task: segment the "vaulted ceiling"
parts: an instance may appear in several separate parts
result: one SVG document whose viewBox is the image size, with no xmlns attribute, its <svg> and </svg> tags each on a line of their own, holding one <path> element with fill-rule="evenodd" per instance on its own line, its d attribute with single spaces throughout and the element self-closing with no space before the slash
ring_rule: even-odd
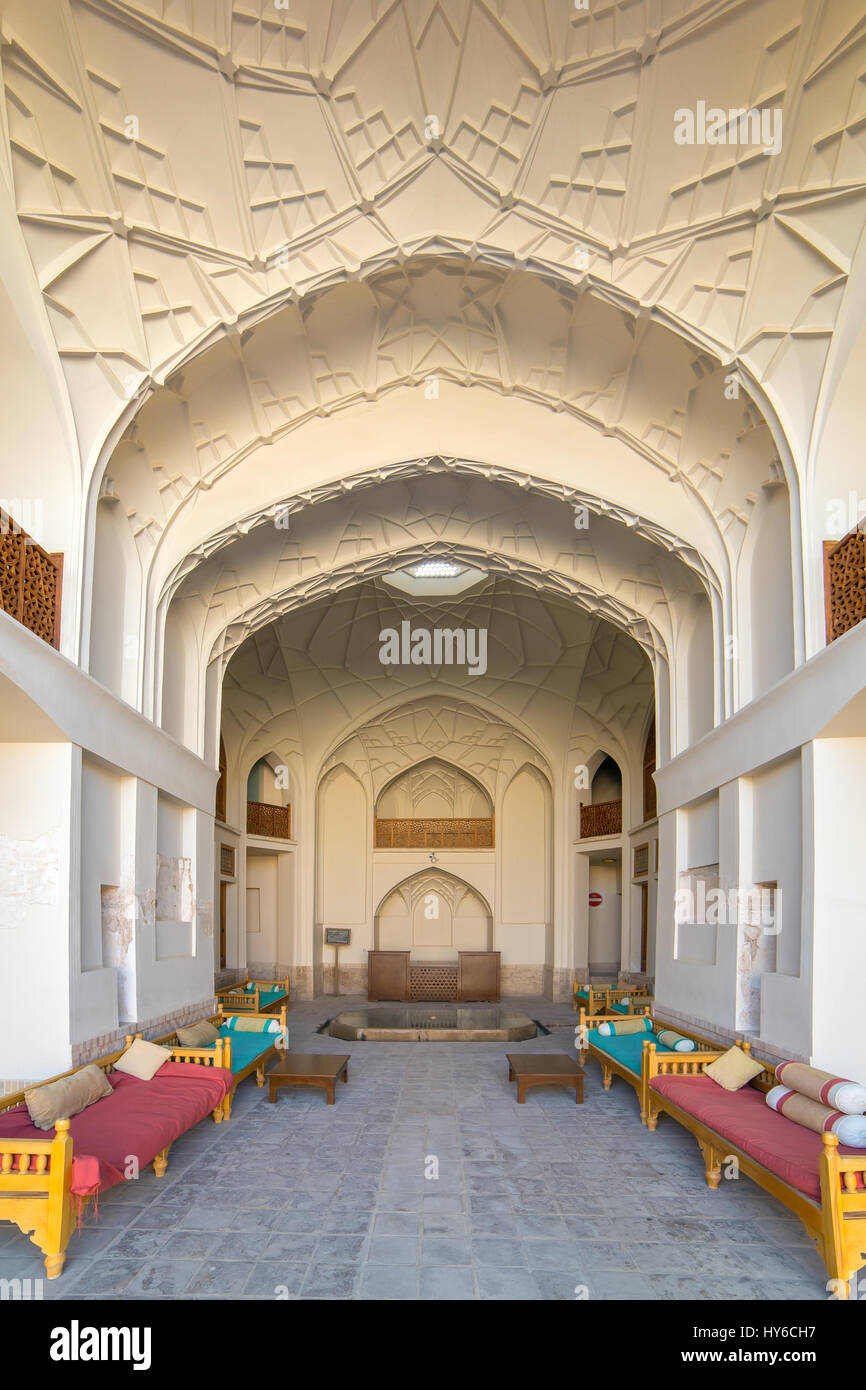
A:
<svg viewBox="0 0 866 1390">
<path fill-rule="evenodd" d="M 7 156 L 22 230 L 69 387 L 82 454 L 92 465 L 113 420 L 192 352 L 293 297 L 428 249 L 552 271 L 566 284 L 592 283 L 622 302 L 643 306 L 761 378 L 796 444 L 804 439 L 862 225 L 866 160 L 864 17 L 856 0 L 595 0 L 585 9 L 565 0 L 294 0 L 285 8 L 257 0 L 5 0 L 1 27 Z M 785 116 L 782 152 L 769 158 L 756 146 L 675 144 L 674 111 L 699 97 L 724 108 L 779 107 Z"/>
</svg>

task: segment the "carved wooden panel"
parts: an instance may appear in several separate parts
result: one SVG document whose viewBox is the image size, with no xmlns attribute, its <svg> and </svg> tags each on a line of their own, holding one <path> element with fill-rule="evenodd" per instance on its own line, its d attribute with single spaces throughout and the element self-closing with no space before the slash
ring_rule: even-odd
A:
<svg viewBox="0 0 866 1390">
<path fill-rule="evenodd" d="M 656 787 L 653 775 L 656 769 L 656 738 L 655 721 L 653 720 L 648 733 L 644 751 L 643 768 L 643 817 L 645 822 L 655 818 L 657 814 L 657 798 Z"/>
<path fill-rule="evenodd" d="M 247 801 L 247 833 L 275 838 L 291 839 L 291 806 L 283 807 L 253 801 Z"/>
<path fill-rule="evenodd" d="M 219 776 L 215 796 L 215 818 L 224 822 L 226 818 L 227 778 L 227 759 L 224 741 L 221 735 L 219 750 Z"/>
<path fill-rule="evenodd" d="M 643 876 L 648 874 L 649 866 L 649 845 L 646 843 L 634 847 L 634 859 L 633 876 Z"/>
<path fill-rule="evenodd" d="M 602 803 L 581 805 L 580 832 L 581 838 L 620 833 L 622 829 L 622 800 L 618 800 Z"/>
<path fill-rule="evenodd" d="M 376 817 L 374 827 L 374 848 L 494 848 L 494 818 L 401 818 L 389 819 Z"/>
<path fill-rule="evenodd" d="M 48 553 L 23 531 L 7 513 L 0 508 L 0 608 L 55 648 L 59 647 L 62 555 Z"/>
<path fill-rule="evenodd" d="M 367 991 L 369 1000 L 407 1000 L 410 992 L 410 953 L 406 951 L 368 951 L 368 984 Z"/>
<path fill-rule="evenodd" d="M 458 996 L 458 972 L 456 966 L 432 964 L 428 965 L 410 965 L 409 974 L 409 991 L 410 999 L 416 1001 L 455 1001 Z"/>
<path fill-rule="evenodd" d="M 220 847 L 220 874 L 228 876 L 234 876 L 235 872 L 235 852 L 234 847 L 222 844 Z"/>
<path fill-rule="evenodd" d="M 828 644 L 855 626 L 866 617 L 866 533 L 856 528 L 837 543 L 824 542 L 826 639 Z"/>
</svg>

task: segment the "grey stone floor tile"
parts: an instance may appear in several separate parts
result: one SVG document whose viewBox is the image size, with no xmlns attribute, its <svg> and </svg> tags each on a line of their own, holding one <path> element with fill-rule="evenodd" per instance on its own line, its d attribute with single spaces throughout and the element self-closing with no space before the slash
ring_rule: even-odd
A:
<svg viewBox="0 0 866 1390">
<path fill-rule="evenodd" d="M 434 1265 L 460 1266 L 469 1264 L 471 1259 L 471 1248 L 469 1238 L 457 1237 L 423 1236 L 421 1248 L 421 1264 L 425 1266 Z"/>
<path fill-rule="evenodd" d="M 276 1261 L 261 1261 L 255 1265 L 244 1286 L 243 1295 L 266 1299 L 280 1300 L 299 1294 L 306 1272 L 306 1265 L 291 1265 Z"/>
<path fill-rule="evenodd" d="M 377 1265 L 367 1264 L 361 1270 L 359 1289 L 360 1299 L 381 1300 L 416 1300 L 419 1294 L 419 1271 L 415 1268 L 410 1268 L 393 1265 Z"/>
<path fill-rule="evenodd" d="M 504 1267 L 499 1269 L 480 1267 L 475 1270 L 480 1299 L 485 1300 L 536 1301 L 543 1297 L 538 1284 L 530 1270 L 525 1267 Z"/>
<path fill-rule="evenodd" d="M 403 1266 L 416 1266 L 418 1258 L 418 1241 L 414 1238 L 374 1236 L 370 1241 L 367 1259 L 370 1264 L 395 1264 Z"/>
<path fill-rule="evenodd" d="M 472 1269 L 465 1266 L 436 1266 L 421 1267 L 419 1299 L 442 1301 L 459 1300 L 463 1301 L 474 1300 L 477 1296 Z"/>
<path fill-rule="evenodd" d="M 314 1264 L 309 1266 L 300 1291 L 300 1298 L 307 1298 L 345 1300 L 352 1296 L 359 1271 L 353 1266 L 331 1264 L 321 1265 Z"/>
<path fill-rule="evenodd" d="M 386 1212 L 376 1212 L 373 1230 L 373 1236 L 400 1236 L 417 1238 L 419 1231 L 419 1214 L 415 1212 Z"/>
</svg>

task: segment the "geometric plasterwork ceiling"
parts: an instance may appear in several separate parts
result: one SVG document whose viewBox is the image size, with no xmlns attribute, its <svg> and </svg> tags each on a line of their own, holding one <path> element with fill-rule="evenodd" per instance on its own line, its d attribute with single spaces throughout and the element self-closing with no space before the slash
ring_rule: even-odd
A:
<svg viewBox="0 0 866 1390">
<path fill-rule="evenodd" d="M 405 725 L 405 708 L 418 700 L 475 705 L 486 714 L 462 735 L 469 748 L 480 738 L 487 750 L 460 764 L 491 790 L 492 748 L 509 747 L 510 771 L 527 759 L 527 747 L 543 751 L 554 763 L 577 737 L 593 733 L 618 747 L 636 745 L 653 701 L 654 681 L 651 666 L 635 642 L 604 620 L 554 596 L 535 593 L 513 579 L 492 578 L 460 597 L 405 601 L 371 580 L 287 614 L 249 637 L 229 664 L 223 687 L 222 725 L 228 741 L 244 743 L 244 765 L 266 752 L 301 761 L 308 776 L 337 760 L 365 762 L 376 791 L 397 772 L 432 754 L 456 762 L 455 740 L 425 714 L 423 735 Z M 417 628 L 479 628 L 487 630 L 486 669 L 472 675 L 464 666 L 381 665 L 379 633 L 407 619 Z M 496 720 L 507 726 L 494 735 Z"/>
<path fill-rule="evenodd" d="M 262 524 L 202 559 L 176 587 L 171 610 L 195 634 L 194 649 L 224 665 L 248 637 L 286 612 L 425 558 L 442 555 L 476 565 L 487 574 L 519 579 L 524 589 L 578 601 L 583 609 L 618 625 L 653 656 L 672 661 L 678 613 L 707 590 L 696 572 L 652 539 L 609 517 L 592 515 L 586 528 L 575 528 L 575 512 L 559 500 L 510 483 L 449 469 L 438 460 L 431 468 L 375 485 L 357 486 L 292 513 L 286 526 Z M 465 596 L 453 601 L 462 610 L 473 601 Z M 367 585 L 364 592 L 381 592 L 381 586 Z M 416 600 L 402 599 L 408 612 Z"/>
<path fill-rule="evenodd" d="M 65 376 L 85 469 L 92 468 L 113 424 L 141 396 L 204 345 L 248 327 L 282 303 L 425 252 L 536 271 L 669 323 L 720 360 L 737 360 L 766 390 L 801 460 L 864 217 L 866 32 L 859 0 L 595 0 L 587 11 L 559 0 L 296 0 L 286 10 L 252 0 L 6 0 L 2 22 L 3 131 L 9 182 L 35 276 L 25 291 L 41 298 Z M 673 141 L 674 111 L 699 99 L 724 108 L 778 107 L 785 123 L 780 154 L 768 156 L 755 145 L 679 145 Z M 614 373 L 587 390 L 586 407 L 606 414 L 618 393 Z M 662 413 L 647 444 L 667 459 L 680 421 Z M 278 380 L 272 401 L 260 400 L 261 417 L 279 423 L 286 413 Z M 560 368 L 544 359 L 535 382 L 516 382 L 546 392 Z M 202 434 L 194 442 L 213 460 L 231 441 Z M 480 343 L 490 335 L 482 296 L 476 295 Z M 391 292 L 391 312 L 399 319 L 399 277 Z M 330 374 L 323 358 L 318 390 Z"/>
<path fill-rule="evenodd" d="M 240 339 L 217 346 L 173 378 L 131 423 L 107 466 L 111 498 L 119 499 L 145 567 L 160 546 L 160 560 L 205 551 L 215 543 L 212 535 L 191 532 L 190 505 L 204 494 L 225 495 L 232 526 L 248 528 L 257 469 L 248 462 L 263 443 L 285 451 L 285 489 L 268 504 L 293 495 L 298 431 L 353 407 L 361 412 L 403 388 L 413 390 L 418 432 L 435 431 L 449 408 L 472 412 L 472 392 L 462 391 L 456 408 L 443 395 L 469 386 L 544 408 L 632 449 L 654 481 L 671 483 L 692 513 L 692 529 L 709 516 L 730 558 L 738 552 L 762 484 L 782 474 L 776 446 L 762 415 L 746 394 L 727 399 L 724 367 L 665 327 L 633 316 L 595 295 L 560 287 L 529 274 L 425 257 L 377 274 L 363 284 L 335 287 L 304 305 L 288 305 Z M 663 527 L 679 505 L 668 492 L 664 514 L 652 518 Z M 572 494 L 580 492 L 581 456 L 575 452 Z M 385 434 L 377 463 L 392 466 Z M 351 472 L 351 462 L 340 457 L 335 475 Z"/>
</svg>

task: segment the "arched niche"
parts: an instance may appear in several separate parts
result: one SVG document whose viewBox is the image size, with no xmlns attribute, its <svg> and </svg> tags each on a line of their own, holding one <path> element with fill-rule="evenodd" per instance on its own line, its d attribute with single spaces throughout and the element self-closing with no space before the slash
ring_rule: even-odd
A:
<svg viewBox="0 0 866 1390">
<path fill-rule="evenodd" d="M 550 968 L 553 960 L 552 919 L 553 848 L 552 837 L 552 796 L 550 784 L 537 768 L 526 764 L 517 773 L 506 788 L 499 817 L 500 875 L 497 948 L 502 950 L 503 966 L 518 965 Z"/>
<path fill-rule="evenodd" d="M 487 791 L 475 780 L 453 764 L 437 758 L 430 758 L 402 772 L 382 789 L 376 803 L 376 815 L 380 818 L 409 818 L 414 819 L 466 817 L 473 818 L 491 817 L 493 813 L 493 803 Z"/>
<path fill-rule="evenodd" d="M 420 871 L 391 890 L 381 902 L 375 916 L 375 945 L 377 950 L 410 950 L 415 959 L 429 961 L 455 961 L 460 951 L 492 949 L 492 915 L 488 904 L 476 889 L 454 875 L 431 869 Z"/>
</svg>

